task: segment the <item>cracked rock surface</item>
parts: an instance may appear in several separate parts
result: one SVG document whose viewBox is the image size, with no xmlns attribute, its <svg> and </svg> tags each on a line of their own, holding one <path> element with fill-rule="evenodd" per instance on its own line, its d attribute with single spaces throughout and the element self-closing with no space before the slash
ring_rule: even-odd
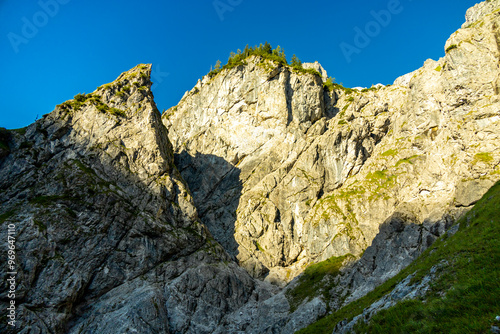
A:
<svg viewBox="0 0 500 334">
<path fill-rule="evenodd" d="M 100 87 L 93 93 L 57 106 L 55 111 L 28 127 L 24 133 L 10 132 L 8 142 L 11 152 L 0 163 L 0 199 L 4 224 L 16 224 L 16 246 L 18 250 L 17 303 L 20 333 L 212 333 L 223 315 L 250 301 L 266 298 L 271 290 L 253 279 L 230 259 L 201 223 L 188 188 L 174 165 L 172 148 L 150 90 L 150 65 L 140 65 L 120 76 L 115 82 Z M 7 306 L 5 271 L 0 274 L 2 309 Z M 2 332 L 12 330 L 2 321 L 0 328 Z M 2 238 L 6 237 L 6 229 L 2 229 Z"/>
<path fill-rule="evenodd" d="M 202 221 L 230 254 L 253 276 L 283 286 L 301 272 L 307 264 L 350 253 L 359 257 L 379 232 L 379 226 L 394 213 L 410 211 L 419 223 L 429 220 L 436 221 L 456 210 L 472 206 L 499 177 L 500 146 L 499 79 L 500 40 L 499 1 L 482 2 L 468 11 L 465 25 L 446 41 L 446 56 L 436 61 L 428 59 L 423 67 L 396 80 L 394 85 L 351 91 L 337 87 L 330 91 L 323 87 L 324 71 L 319 64 L 306 66 L 321 71 L 321 76 L 298 72 L 292 68 L 255 56 L 246 59 L 246 64 L 224 70 L 214 77 L 206 76 L 175 106 L 161 115 L 172 142 L 177 166 L 190 188 Z"/>
</svg>

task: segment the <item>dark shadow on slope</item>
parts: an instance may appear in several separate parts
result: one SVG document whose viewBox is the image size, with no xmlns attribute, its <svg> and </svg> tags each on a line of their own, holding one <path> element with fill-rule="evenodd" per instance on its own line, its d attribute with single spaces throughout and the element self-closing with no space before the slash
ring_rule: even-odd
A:
<svg viewBox="0 0 500 334">
<path fill-rule="evenodd" d="M 18 318 L 33 331 L 44 333 L 63 333 L 88 314 L 104 294 L 120 286 L 139 278 L 153 270 L 161 271 L 162 266 L 177 268 L 170 275 L 180 275 L 182 268 L 172 262 L 190 255 L 206 245 L 207 234 L 201 224 L 196 224 L 196 216 L 191 217 L 189 211 L 183 213 L 179 205 L 185 196 L 175 181 L 169 191 L 166 185 L 154 181 L 170 177 L 182 182 L 173 165 L 167 166 L 164 174 L 141 179 L 129 169 L 141 157 L 139 150 L 131 155 L 124 146 L 111 143 L 108 148 L 94 147 L 90 142 L 90 134 L 83 132 L 83 136 L 72 128 L 70 114 L 63 115 L 55 113 L 27 127 L 26 134 L 11 134 L 8 139 L 11 153 L 0 160 L 0 211 L 1 235 L 7 241 L 5 225 L 16 224 L 16 246 L 19 251 L 16 261 L 17 279 L 16 307 Z M 129 320 L 140 322 L 140 312 L 155 313 L 152 300 L 135 300 L 138 310 L 130 310 Z M 4 309 L 8 307 L 6 270 L 0 272 L 0 306 Z M 165 305 L 162 289 L 158 289 L 154 304 Z M 214 261 L 228 260 L 221 250 L 212 254 Z M 150 324 L 151 332 L 164 332 L 158 321 Z M 158 136 L 156 144 L 163 150 L 169 150 L 167 143 Z M 155 279 L 155 284 L 165 283 L 168 277 L 159 274 Z M 120 130 L 120 123 L 134 121 L 116 117 L 116 130 Z M 11 332 L 11 328 L 2 320 L 0 332 Z M 158 112 L 157 129 L 161 135 L 161 120 Z M 238 178 L 237 172 L 231 179 Z"/>
<path fill-rule="evenodd" d="M 326 288 L 329 292 L 329 304 L 334 309 L 338 309 L 346 302 L 351 302 L 363 296 L 392 277 L 405 268 L 437 240 L 441 236 L 442 236 L 453 223 L 454 219 L 447 215 L 436 221 L 425 220 L 422 224 L 408 211 L 403 209 L 392 214 L 379 228 L 379 232 L 373 240 L 371 245 L 365 251 L 360 259 L 347 265 L 333 285 Z M 316 290 L 325 289 L 324 286 L 315 286 Z M 303 281 L 299 286 L 309 284 Z M 307 271 L 305 276 L 307 279 Z"/>
<path fill-rule="evenodd" d="M 287 127 L 292 123 L 293 119 L 293 110 L 292 103 L 294 92 L 294 91 L 290 83 L 290 80 L 285 80 L 285 96 L 286 100 L 287 116 L 287 123 L 286 125 Z M 290 75 L 289 72 L 288 75 Z"/>
<path fill-rule="evenodd" d="M 237 219 L 236 211 L 238 207 L 243 187 L 240 177 L 240 169 L 234 166 L 222 158 L 214 155 L 197 153 L 194 157 L 185 151 L 175 155 L 175 163 L 192 193 L 201 221 L 206 225 L 213 236 L 224 248 L 227 252 L 235 258 L 238 254 L 238 244 L 234 238 L 235 228 L 235 223 Z"/>
<path fill-rule="evenodd" d="M 347 299 L 357 299 L 392 277 L 412 262 L 453 224 L 453 219 L 448 216 L 444 216 L 441 220 L 433 221 L 426 220 L 421 223 L 413 216 L 406 212 L 397 211 L 390 216 L 379 228 L 379 232 L 373 240 L 371 245 L 365 251 L 362 256 L 352 267 L 349 272 L 348 279 L 348 285 L 351 289 L 352 297 Z"/>
<path fill-rule="evenodd" d="M 326 302 L 333 311 L 340 309 L 345 303 L 349 303 L 365 295 L 389 279 L 408 266 L 440 237 L 454 222 L 448 215 L 437 221 L 426 221 L 419 223 L 417 219 L 405 210 L 393 213 L 384 223 L 380 225 L 379 232 L 359 260 L 346 264 L 346 257 L 332 258 L 314 265 L 305 270 L 304 274 L 298 278 L 298 282 L 286 294 L 293 308 L 297 308 L 307 297 L 310 301 L 312 297 L 323 293 Z M 309 327 L 307 333 L 326 332 L 331 333 L 336 323 L 328 323 L 332 316 L 331 314 Z M 343 262 L 345 266 L 340 272 L 339 268 Z M 325 278 L 330 275 L 330 279 Z M 329 328 L 325 331 L 325 326 Z"/>
</svg>

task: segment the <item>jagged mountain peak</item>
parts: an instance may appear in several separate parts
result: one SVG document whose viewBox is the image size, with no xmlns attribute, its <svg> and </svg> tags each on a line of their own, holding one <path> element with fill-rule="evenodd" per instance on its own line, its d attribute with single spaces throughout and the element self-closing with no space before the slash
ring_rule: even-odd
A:
<svg viewBox="0 0 500 334">
<path fill-rule="evenodd" d="M 141 77 L 146 77 L 149 81 L 151 74 L 152 68 L 152 64 L 150 63 L 148 64 L 139 64 L 127 71 L 122 73 L 115 81 L 116 82 L 137 78 L 137 74 Z"/>
<path fill-rule="evenodd" d="M 93 106 L 102 113 L 124 118 L 135 116 L 145 106 L 149 104 L 154 111 L 158 111 L 155 104 L 151 90 L 152 83 L 150 79 L 151 71 L 151 64 L 140 64 L 130 70 L 123 73 L 113 82 L 98 87 L 94 92 L 87 94 L 79 94 L 75 95 L 74 99 L 67 101 L 57 106 L 58 111 L 65 111 L 70 112 L 80 110 L 87 110 L 83 107 Z"/>
<path fill-rule="evenodd" d="M 470 25 L 483 19 L 488 15 L 498 13 L 500 5 L 500 0 L 489 0 L 483 1 L 478 3 L 474 6 L 468 9 L 465 16 L 466 22 L 462 26 L 462 28 L 466 28 L 470 26 Z"/>
<path fill-rule="evenodd" d="M 77 94 L 73 99 L 58 105 L 52 113 L 46 115 L 33 126 L 46 132 L 51 140 L 77 140 L 76 137 L 85 138 L 85 147 L 89 150 L 101 150 L 107 153 L 111 160 L 115 160 L 118 167 L 126 171 L 130 171 L 142 178 L 149 178 L 169 172 L 173 167 L 173 155 L 171 145 L 167 138 L 167 132 L 161 121 L 161 116 L 154 101 L 150 81 L 151 65 L 140 64 L 128 71 L 121 74 L 115 81 L 98 87 L 94 92 L 87 94 Z"/>
</svg>

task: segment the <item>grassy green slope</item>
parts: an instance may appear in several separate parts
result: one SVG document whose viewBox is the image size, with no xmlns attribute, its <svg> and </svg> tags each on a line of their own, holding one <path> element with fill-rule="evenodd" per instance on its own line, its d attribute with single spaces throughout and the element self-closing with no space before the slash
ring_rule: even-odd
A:
<svg viewBox="0 0 500 334">
<path fill-rule="evenodd" d="M 483 196 L 470 212 L 457 222 L 459 229 L 452 237 L 446 234 L 437 241 L 415 261 L 397 275 L 364 297 L 329 315 L 297 333 L 331 333 L 336 324 L 344 319 L 350 320 L 374 302 L 391 291 L 399 282 L 412 273 L 417 273 L 412 281 L 417 282 L 430 272 L 433 266 L 445 260 L 449 264 L 443 267 L 437 279 L 432 283 L 428 293 L 423 300 L 414 300 L 402 302 L 375 315 L 368 324 L 360 322 L 354 327 L 357 333 L 488 333 L 492 325 L 499 325 L 493 321 L 496 315 L 500 315 L 500 181 Z"/>
<path fill-rule="evenodd" d="M 307 299 L 311 299 L 322 294 L 325 301 L 329 299 L 329 292 L 333 286 L 333 278 L 338 274 L 340 269 L 345 262 L 355 258 L 351 253 L 340 257 L 332 257 L 326 260 L 309 266 L 299 278 L 297 286 L 293 289 L 287 291 L 286 295 L 291 307 L 291 312 L 293 312 Z"/>
</svg>

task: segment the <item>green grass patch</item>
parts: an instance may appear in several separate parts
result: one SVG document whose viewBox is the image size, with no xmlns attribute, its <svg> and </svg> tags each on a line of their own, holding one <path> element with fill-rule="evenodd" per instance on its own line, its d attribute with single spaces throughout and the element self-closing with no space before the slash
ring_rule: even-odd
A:
<svg viewBox="0 0 500 334">
<path fill-rule="evenodd" d="M 387 170 L 383 170 L 381 171 L 376 171 L 372 173 L 371 172 L 367 174 L 367 179 L 370 181 L 375 182 L 373 181 L 386 180 L 387 178 L 387 174 L 386 176 Z"/>
<path fill-rule="evenodd" d="M 414 272 L 413 283 L 417 282 L 430 272 L 431 268 L 443 260 L 447 261 L 448 265 L 442 268 L 438 277 L 432 282 L 425 300 L 412 300 L 399 303 L 394 307 L 381 312 L 374 316 L 368 325 L 359 323 L 355 329 L 357 333 L 488 333 L 496 315 L 500 314 L 500 232 L 500 182 L 496 183 L 483 197 L 470 212 L 459 220 L 460 228 L 454 236 L 444 235 L 411 264 L 397 275 L 363 297 L 327 316 L 297 333 L 306 334 L 331 333 L 338 322 L 346 319 L 350 321 L 367 307 L 391 291 L 401 281 Z"/>
<path fill-rule="evenodd" d="M 15 210 L 11 210 L 1 214 L 0 215 L 0 225 L 1 225 L 8 219 L 14 215 L 16 211 Z"/>
<path fill-rule="evenodd" d="M 257 242 L 259 241 L 255 241 L 255 245 L 256 245 L 259 251 L 264 253 L 265 251 L 263 247 Z"/>
<path fill-rule="evenodd" d="M 287 67 L 293 72 L 301 74 L 310 74 L 321 77 L 321 75 L 317 70 L 304 68 L 301 62 L 294 54 L 289 65 L 283 49 L 278 45 L 275 50 L 268 42 L 265 43 L 258 46 L 251 47 L 247 45 L 243 50 L 238 49 L 237 52 L 231 52 L 228 60 L 226 64 L 222 66 L 222 62 L 219 59 L 207 75 L 211 79 L 216 76 L 224 70 L 229 70 L 236 67 L 247 65 L 246 58 L 253 56 L 260 58 L 260 61 L 258 65 L 268 71 L 277 66 Z M 332 79 L 331 81 L 325 84 L 325 88 L 332 90 L 336 87 Z M 265 65 L 266 61 L 268 61 L 274 65 Z"/>
<path fill-rule="evenodd" d="M 336 197 L 338 198 L 347 199 L 351 198 L 355 196 L 359 196 L 365 193 L 366 191 L 363 187 L 359 186 L 351 186 L 350 188 L 344 189 L 339 189 L 339 193 Z"/>
<path fill-rule="evenodd" d="M 349 258 L 355 258 L 351 253 L 340 257 L 332 257 L 324 261 L 308 266 L 299 279 L 298 285 L 293 289 L 287 291 L 286 296 L 290 304 L 291 312 L 294 312 L 302 303 L 307 298 L 311 299 L 322 294 L 327 300 L 329 297 L 329 292 L 333 286 L 332 285 L 333 278 L 338 274 L 341 267 L 345 260 Z M 325 276 L 330 276 L 330 280 L 324 280 Z"/>
<path fill-rule="evenodd" d="M 115 108 L 111 108 L 109 109 L 109 113 L 111 113 L 113 115 L 120 117 L 126 117 L 126 113 L 123 111 L 119 109 Z"/>
<path fill-rule="evenodd" d="M 381 156 L 387 157 L 390 156 L 394 156 L 398 154 L 398 151 L 393 149 L 390 149 L 386 151 L 381 154 Z"/>
<path fill-rule="evenodd" d="M 445 51 L 447 53 L 452 50 L 457 48 L 459 47 L 455 44 L 453 44 L 449 46 Z"/>
<path fill-rule="evenodd" d="M 94 170 L 84 164 L 79 160 L 74 160 L 74 164 L 81 170 L 86 174 L 89 175 L 95 175 L 95 174 Z"/>
<path fill-rule="evenodd" d="M 343 107 L 341 113 L 340 111 L 339 115 L 341 118 L 345 112 L 351 104 L 352 103 L 349 103 L 347 104 Z"/>
<path fill-rule="evenodd" d="M 344 220 L 347 220 L 348 218 L 343 212 L 337 204 L 335 195 L 331 195 L 320 199 L 313 207 L 314 213 L 311 217 L 314 217 L 311 223 L 313 227 L 318 227 L 321 221 L 325 221 L 329 220 L 332 215 L 334 214 L 340 217 Z"/>
<path fill-rule="evenodd" d="M 307 69 L 303 68 L 301 64 L 299 65 L 293 66 L 291 67 L 294 72 L 301 74 L 309 74 L 321 77 L 321 75 L 317 70 L 311 69 Z"/>
<path fill-rule="evenodd" d="M 108 111 L 109 109 L 109 107 L 108 106 L 104 104 L 99 104 L 101 105 L 97 105 L 96 108 L 100 111 L 104 113 Z"/>
<path fill-rule="evenodd" d="M 355 92 L 356 91 L 350 88 L 345 87 L 341 84 L 338 84 L 334 83 L 334 89 L 337 90 L 341 90 L 347 95 L 351 94 Z"/>
<path fill-rule="evenodd" d="M 76 95 L 75 94 L 74 99 L 75 101 L 80 102 L 82 103 L 86 101 L 91 95 L 87 96 L 85 93 L 81 94 L 80 93 Z"/>
<path fill-rule="evenodd" d="M 361 187 L 356 187 L 348 190 L 347 191 L 343 190 L 337 193 L 320 199 L 313 208 L 314 212 L 312 216 L 311 224 L 315 229 L 323 222 L 327 222 L 333 216 L 339 219 L 338 228 L 343 227 L 337 235 L 332 239 L 334 239 L 342 235 L 347 235 L 350 239 L 357 237 L 353 234 L 354 230 L 351 224 L 359 225 L 357 218 L 350 204 L 343 201 L 344 203 L 345 210 L 341 209 L 337 202 L 340 199 L 344 199 L 348 196 L 354 196 L 363 194 L 366 191 Z"/>
<path fill-rule="evenodd" d="M 365 88 L 360 91 L 363 93 L 373 91 L 377 91 L 381 88 L 374 86 L 373 86 L 369 88 Z"/>
<path fill-rule="evenodd" d="M 96 107 L 99 111 L 104 113 L 108 113 L 115 116 L 120 117 L 126 117 L 126 113 L 123 111 L 117 108 L 111 108 L 107 105 L 103 103 L 99 100 L 100 101 L 96 102 Z M 143 87 L 139 87 L 140 90 Z"/>
<path fill-rule="evenodd" d="M 338 123 L 338 125 L 344 125 L 348 124 L 346 120 L 339 120 Z"/>
<path fill-rule="evenodd" d="M 307 171 L 301 168 L 297 168 L 297 170 L 301 172 L 303 177 L 311 184 L 318 184 L 318 183 L 312 176 L 307 173 Z"/>
<path fill-rule="evenodd" d="M 70 109 L 73 110 L 77 110 L 79 109 L 86 104 L 88 100 L 92 101 L 95 97 L 91 94 L 87 94 L 83 93 L 84 94 L 78 93 L 80 94 L 75 95 L 73 100 L 70 100 L 56 106 L 62 110 L 69 111 Z"/>
<path fill-rule="evenodd" d="M 413 164 L 412 160 L 420 156 L 418 155 L 414 155 L 412 156 L 407 158 L 401 159 L 396 163 L 395 167 L 397 167 L 401 165 L 401 164 L 405 164 L 405 163 L 409 164 Z"/>
<path fill-rule="evenodd" d="M 332 92 L 335 88 L 335 79 L 331 77 L 329 77 L 323 84 L 324 89 L 329 90 L 327 91 Z"/>
<path fill-rule="evenodd" d="M 384 170 L 378 171 L 368 173 L 366 177 L 366 181 L 376 186 L 376 188 L 368 199 L 371 200 L 384 196 L 384 198 L 387 198 L 386 192 L 395 185 L 397 180 L 397 176 L 388 173 L 388 170 Z"/>
<path fill-rule="evenodd" d="M 477 153 L 474 157 L 473 164 L 475 164 L 479 162 L 488 163 L 493 161 L 493 156 L 492 158 L 491 153 L 481 152 L 483 153 Z"/>
<path fill-rule="evenodd" d="M 99 111 L 105 113 L 109 113 L 115 116 L 122 117 L 126 117 L 125 112 L 119 109 L 115 108 L 111 108 L 107 105 L 102 102 L 99 96 L 90 94 L 78 94 L 74 96 L 74 100 L 64 102 L 64 103 L 57 106 L 63 110 L 69 110 L 67 109 L 77 110 L 84 106 L 88 102 L 96 106 Z M 120 91 L 115 94 L 118 96 L 124 95 L 124 91 Z M 102 87 L 109 88 L 114 87 L 111 84 L 107 84 Z M 124 89 L 130 89 L 130 86 L 125 86 Z"/>
</svg>

